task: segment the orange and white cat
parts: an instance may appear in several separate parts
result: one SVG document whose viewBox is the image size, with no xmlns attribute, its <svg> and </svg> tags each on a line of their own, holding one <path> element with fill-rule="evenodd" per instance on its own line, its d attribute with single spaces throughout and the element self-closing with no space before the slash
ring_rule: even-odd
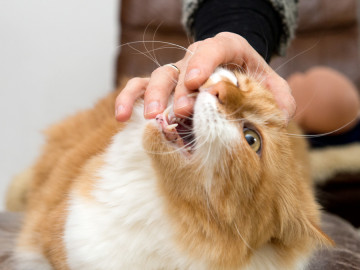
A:
<svg viewBox="0 0 360 270">
<path fill-rule="evenodd" d="M 50 128 L 48 132 L 48 140 L 42 155 L 34 168 L 34 175 L 29 192 L 26 217 L 16 248 L 16 269 L 26 270 L 59 269 L 132 269 L 196 269 L 263 269 L 304 269 L 311 254 L 317 247 L 331 245 L 331 241 L 319 228 L 319 209 L 314 199 L 306 161 L 306 145 L 302 138 L 288 136 L 297 129 L 292 124 L 287 128 L 270 92 L 265 89 L 255 80 L 244 74 L 219 68 L 199 91 L 192 116 L 186 119 L 175 118 L 170 105 L 164 113 L 151 120 L 144 120 L 142 102 L 138 103 L 128 123 L 116 123 L 113 114 L 113 105 L 117 93 L 112 93 L 90 110 L 82 112 Z"/>
</svg>

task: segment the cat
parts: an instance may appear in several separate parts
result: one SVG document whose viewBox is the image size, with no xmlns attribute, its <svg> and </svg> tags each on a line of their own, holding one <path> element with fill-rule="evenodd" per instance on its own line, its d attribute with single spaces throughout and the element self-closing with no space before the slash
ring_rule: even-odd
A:
<svg viewBox="0 0 360 270">
<path fill-rule="evenodd" d="M 218 68 L 205 84 L 198 90 L 193 114 L 185 120 L 175 117 L 171 105 L 155 119 L 145 120 L 143 116 L 143 103 L 138 101 L 130 120 L 125 123 L 117 123 L 112 112 L 117 92 L 111 93 L 90 110 L 81 112 L 51 127 L 47 133 L 47 142 L 41 156 L 34 167 L 34 175 L 29 188 L 25 221 L 18 239 L 15 254 L 16 269 L 107 269 L 225 269 L 287 269 L 304 269 L 313 251 L 322 246 L 331 246 L 332 242 L 319 228 L 319 206 L 315 203 L 308 167 L 306 144 L 302 136 L 290 136 L 301 133 L 293 122 L 287 125 L 270 92 L 255 79 L 244 73 Z"/>
</svg>

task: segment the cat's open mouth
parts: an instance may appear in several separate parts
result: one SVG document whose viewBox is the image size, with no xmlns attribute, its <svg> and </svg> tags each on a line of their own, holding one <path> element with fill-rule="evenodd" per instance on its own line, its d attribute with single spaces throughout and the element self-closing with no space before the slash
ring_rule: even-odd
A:
<svg viewBox="0 0 360 270">
<path fill-rule="evenodd" d="M 175 117 L 174 113 L 170 105 L 163 113 L 156 116 L 156 120 L 161 128 L 164 135 L 167 140 L 184 150 L 187 154 L 191 154 L 194 149 L 195 139 L 193 131 L 193 117 L 192 115 L 187 118 L 181 118 Z"/>
</svg>

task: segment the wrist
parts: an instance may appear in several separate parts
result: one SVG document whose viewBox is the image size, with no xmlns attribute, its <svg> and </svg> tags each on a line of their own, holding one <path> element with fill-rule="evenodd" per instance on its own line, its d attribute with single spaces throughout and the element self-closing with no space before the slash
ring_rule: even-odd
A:
<svg viewBox="0 0 360 270">
<path fill-rule="evenodd" d="M 264 0 L 230 0 L 226 1 L 214 0 L 207 0 L 202 3 L 195 15 L 194 30 L 196 40 L 201 40 L 212 37 L 221 32 L 230 32 L 238 34 L 245 38 L 254 49 L 268 62 L 279 43 L 281 31 L 281 22 L 279 16 L 268 1 Z"/>
</svg>

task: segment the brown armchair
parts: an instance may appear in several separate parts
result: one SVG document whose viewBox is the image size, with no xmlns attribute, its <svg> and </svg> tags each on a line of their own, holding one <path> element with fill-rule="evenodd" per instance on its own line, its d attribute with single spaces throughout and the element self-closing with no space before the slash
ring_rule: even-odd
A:
<svg viewBox="0 0 360 270">
<path fill-rule="evenodd" d="M 121 47 L 117 62 L 116 76 L 117 80 L 122 77 L 129 77 L 146 75 L 151 73 L 154 69 L 158 67 L 154 60 L 156 59 L 160 65 L 170 63 L 182 58 L 185 52 L 178 47 L 172 46 L 165 43 L 167 42 L 187 48 L 193 41 L 187 36 L 181 24 L 181 1 L 177 0 L 154 0 L 150 1 L 138 0 L 123 0 L 121 7 L 121 16 L 120 20 L 121 26 L 121 36 L 120 41 Z M 145 53 L 147 56 L 141 53 Z"/>
</svg>

